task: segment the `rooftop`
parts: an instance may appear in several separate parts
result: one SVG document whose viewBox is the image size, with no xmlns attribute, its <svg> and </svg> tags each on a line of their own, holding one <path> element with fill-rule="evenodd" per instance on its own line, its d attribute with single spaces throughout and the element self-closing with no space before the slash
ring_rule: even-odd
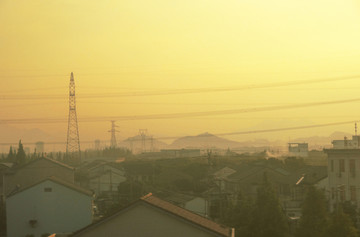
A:
<svg viewBox="0 0 360 237">
<path fill-rule="evenodd" d="M 124 211 L 128 210 L 128 208 L 134 205 L 144 203 L 154 207 L 162 210 L 170 214 L 203 228 L 215 233 L 221 236 L 234 236 L 234 229 L 216 223 L 211 220 L 194 213 L 183 208 L 177 206 L 154 196 L 150 193 L 140 198 L 140 199 L 135 202 L 127 206 L 122 208 L 116 212 L 112 215 L 100 220 L 99 221 L 88 226 L 76 232 L 73 236 L 77 236 L 77 234 L 81 234 L 82 232 L 87 231 L 112 219 L 119 215 Z"/>
<path fill-rule="evenodd" d="M 149 194 L 141 198 L 141 200 L 151 205 L 155 206 L 180 217 L 201 226 L 224 236 L 228 236 L 232 233 L 232 229 L 219 224 L 214 222 L 211 220 L 203 217 L 185 209 L 165 201 L 154 196 L 150 193 Z"/>
<path fill-rule="evenodd" d="M 91 196 L 93 195 L 93 192 L 89 190 L 83 188 L 79 186 L 69 182 L 64 181 L 56 177 L 52 176 L 50 177 L 48 177 L 38 182 L 33 183 L 33 184 L 21 187 L 19 187 L 15 190 L 10 193 L 7 197 L 10 197 L 15 195 L 26 190 L 39 184 L 49 180 L 56 183 L 64 186 L 78 192 L 82 193 L 86 195 Z"/>
</svg>

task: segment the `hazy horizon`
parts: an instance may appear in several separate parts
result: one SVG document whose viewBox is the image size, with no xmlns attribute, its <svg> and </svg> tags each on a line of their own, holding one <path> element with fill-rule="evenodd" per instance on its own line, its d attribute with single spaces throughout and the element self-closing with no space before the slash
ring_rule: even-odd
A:
<svg viewBox="0 0 360 237">
<path fill-rule="evenodd" d="M 359 120 L 360 114 L 356 108 L 360 100 L 358 94 L 360 74 L 358 67 L 360 56 L 360 3 L 349 0 L 338 2 L 305 0 L 300 2 L 280 0 L 255 2 L 251 1 L 150 1 L 68 1 L 30 1 L 26 2 L 3 0 L 0 4 L 0 117 L 2 131 L 21 131 L 39 129 L 50 139 L 66 142 L 68 110 L 68 89 L 70 72 L 74 72 L 76 91 L 78 122 L 81 141 L 110 140 L 110 119 L 118 120 L 118 141 L 138 134 L 139 129 L 146 129 L 154 137 L 195 135 L 206 132 L 217 134 L 347 122 L 341 125 L 265 133 L 247 134 L 223 137 L 236 141 L 256 139 L 281 140 L 287 141 L 298 137 L 327 136 L 336 130 L 354 134 L 354 125 L 351 121 Z M 5 139 L 1 138 L 3 143 L 12 142 Z"/>
</svg>

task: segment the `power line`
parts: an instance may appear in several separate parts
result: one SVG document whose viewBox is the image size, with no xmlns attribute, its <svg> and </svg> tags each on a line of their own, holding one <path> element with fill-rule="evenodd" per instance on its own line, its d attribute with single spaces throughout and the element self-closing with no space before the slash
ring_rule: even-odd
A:
<svg viewBox="0 0 360 237">
<path fill-rule="evenodd" d="M 351 124 L 359 122 L 360 120 L 354 120 L 350 121 L 346 121 L 331 123 L 327 123 L 311 125 L 298 126 L 282 128 L 267 129 L 255 130 L 241 131 L 237 132 L 223 133 L 216 133 L 212 135 L 223 137 L 224 136 L 243 135 L 248 134 L 265 133 L 296 130 L 305 129 L 316 128 L 333 126 L 340 125 Z M 183 137 L 185 136 L 168 136 L 164 137 L 155 137 L 152 139 L 163 140 L 169 140 L 178 139 Z M 45 144 L 49 144 L 53 145 L 58 144 L 64 144 L 67 142 L 45 142 Z M 131 138 L 131 141 L 141 141 L 144 139 L 140 137 L 138 138 Z M 10 143 L 0 143 L 0 145 L 15 145 L 19 143 L 14 143 L 8 142 Z M 80 143 L 94 143 L 94 141 L 83 141 Z M 37 143 L 22 143 L 25 145 L 34 145 Z M 102 140 L 108 142 L 110 142 L 107 140 Z"/>
<path fill-rule="evenodd" d="M 288 105 L 261 107 L 248 108 L 240 109 L 222 110 L 216 111 L 192 112 L 184 113 L 162 114 L 143 115 L 123 116 L 109 116 L 87 117 L 80 118 L 79 121 L 84 122 L 99 122 L 113 120 L 119 120 L 123 121 L 130 120 L 143 120 L 166 119 L 175 119 L 182 118 L 201 117 L 208 116 L 227 115 L 247 113 L 272 111 L 281 110 L 302 108 L 336 104 L 340 104 L 356 102 L 360 101 L 360 98 L 355 98 L 353 99 L 328 101 L 305 103 Z M 62 123 L 67 120 L 63 118 L 28 118 L 26 119 L 6 119 L 0 120 L 0 124 L 2 123 L 13 124 L 46 123 Z"/>
<path fill-rule="evenodd" d="M 347 121 L 332 123 L 317 124 L 313 125 L 298 126 L 282 128 L 267 129 L 257 130 L 252 130 L 235 132 L 225 133 L 216 133 L 212 135 L 223 137 L 221 136 L 224 136 L 243 135 L 247 134 L 264 133 L 276 132 L 285 131 L 295 130 L 306 129 L 324 127 L 340 125 L 351 124 L 358 122 L 360 121 L 358 120 L 354 120 L 350 121 Z M 167 137 L 158 137 L 153 139 L 162 140 L 169 140 L 181 138 L 184 136 L 169 136 Z M 139 139 L 134 139 L 139 141 L 141 140 Z"/>
<path fill-rule="evenodd" d="M 259 89 L 278 87 L 294 86 L 298 85 L 309 84 L 313 84 L 327 82 L 331 82 L 356 79 L 360 78 L 360 75 L 353 75 L 351 76 L 337 77 L 321 79 L 301 80 L 284 82 L 260 84 L 241 86 L 228 87 L 208 88 L 183 89 L 169 90 L 141 91 L 137 91 L 117 93 L 105 93 L 81 94 L 79 98 L 103 98 L 126 97 L 151 96 L 173 95 L 186 94 L 204 93 L 223 92 L 238 91 L 242 90 Z M 27 100 L 60 99 L 64 99 L 66 96 L 62 95 L 7 95 L 0 96 L 0 100 Z"/>
</svg>

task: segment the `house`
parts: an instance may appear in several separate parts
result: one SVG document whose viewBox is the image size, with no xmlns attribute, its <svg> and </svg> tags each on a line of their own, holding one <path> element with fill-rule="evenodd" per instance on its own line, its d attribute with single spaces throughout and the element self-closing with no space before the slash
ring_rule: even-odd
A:
<svg viewBox="0 0 360 237">
<path fill-rule="evenodd" d="M 8 170 L 7 171 L 4 177 L 3 192 L 6 196 L 13 191 L 20 188 L 25 187 L 42 180 L 48 177 L 53 176 L 60 178 L 62 180 L 72 183 L 74 183 L 74 168 L 62 163 L 52 159 L 42 157 L 19 167 L 14 167 Z"/>
<path fill-rule="evenodd" d="M 307 157 L 309 156 L 308 147 L 308 143 L 288 143 L 288 151 L 290 155 L 298 157 Z"/>
<path fill-rule="evenodd" d="M 236 170 L 226 166 L 218 170 L 212 174 L 212 178 L 213 180 L 219 188 L 223 191 L 225 190 L 225 179 L 229 176 L 237 172 L 236 171 Z"/>
<path fill-rule="evenodd" d="M 88 185 L 90 189 L 94 191 L 97 196 L 102 194 L 106 194 L 113 195 L 118 193 L 118 188 L 119 184 L 126 181 L 125 172 L 122 168 L 118 168 L 111 163 L 102 163 L 88 170 L 89 183 Z"/>
<path fill-rule="evenodd" d="M 7 225 L 7 237 L 30 236 L 39 237 L 45 234 L 56 233 L 62 234 L 67 233 L 72 233 L 92 223 L 92 192 L 82 188 L 70 182 L 64 181 L 56 177 L 49 177 L 27 186 L 22 186 L 17 190 L 9 194 L 6 201 Z"/>
<path fill-rule="evenodd" d="M 327 153 L 328 159 L 328 184 L 329 186 L 328 191 L 330 194 L 330 200 L 329 200 L 331 209 L 333 209 L 335 204 L 338 202 L 349 201 L 356 206 L 360 205 L 360 144 L 360 136 L 352 136 L 352 140 L 348 140 L 345 136 L 344 140 L 335 140 L 332 142 L 333 148 L 323 150 Z"/>
<path fill-rule="evenodd" d="M 292 199 L 296 201 L 303 201 L 305 198 L 306 193 L 307 189 L 308 186 L 313 185 L 323 190 L 328 188 L 326 183 L 327 177 L 327 167 L 325 166 L 306 166 L 296 171 L 291 175 L 292 177 L 293 182 L 292 189 Z"/>
<path fill-rule="evenodd" d="M 256 165 L 244 164 L 238 168 L 236 173 L 234 173 L 226 177 L 225 182 L 225 191 L 232 193 L 236 193 L 241 192 L 241 193 L 255 198 L 257 194 L 258 187 L 262 185 L 264 180 L 264 174 L 266 174 L 267 178 L 272 184 L 279 197 L 285 196 L 289 196 L 291 192 L 290 190 L 291 182 L 287 177 L 290 177 L 290 173 L 284 169 L 277 167 L 274 168 L 261 165 Z"/>
<path fill-rule="evenodd" d="M 211 188 L 202 193 L 203 198 L 205 196 L 208 203 L 208 216 L 214 219 L 222 217 L 223 210 L 227 208 L 227 207 L 231 201 L 236 199 L 235 197 L 238 193 L 226 189 L 226 185 L 228 181 L 227 178 L 231 175 L 237 173 L 237 168 L 225 166 L 211 173 L 210 178 L 208 181 Z"/>
<path fill-rule="evenodd" d="M 298 218 L 302 215 L 301 207 L 306 197 L 306 194 L 309 186 L 314 186 L 322 190 L 327 190 L 328 186 L 327 185 L 327 166 L 306 166 L 293 172 L 288 178 L 291 183 L 290 190 L 291 188 L 291 196 L 283 197 L 281 201 L 281 204 L 288 217 L 293 219 Z"/>
<path fill-rule="evenodd" d="M 87 237 L 110 236 L 144 237 L 153 236 L 163 237 L 168 236 L 177 237 L 190 236 L 195 237 L 199 236 L 203 237 L 208 236 L 223 236 L 234 237 L 235 233 L 234 229 L 226 227 L 194 213 L 163 200 L 156 197 L 150 193 L 137 201 L 121 209 L 114 214 L 95 223 L 88 226 L 72 235 L 74 237 Z"/>
<path fill-rule="evenodd" d="M 159 172 L 156 167 L 149 163 L 135 162 L 129 162 L 123 165 L 126 173 L 126 177 L 130 178 L 128 179 L 130 180 L 139 182 L 144 183 L 153 183 L 155 177 Z"/>
<path fill-rule="evenodd" d="M 0 163 L 0 189 L 1 191 L 0 198 L 1 196 L 0 200 L 2 204 L 5 200 L 4 194 L 3 191 L 4 176 L 7 171 L 13 166 L 13 163 L 8 163 L 2 162 L 4 163 Z"/>
<path fill-rule="evenodd" d="M 173 194 L 165 198 L 164 199 L 176 205 L 186 209 L 204 217 L 209 217 L 209 204 L 207 200 L 205 198 L 201 197 L 184 194 L 178 193 L 173 193 Z"/>
</svg>

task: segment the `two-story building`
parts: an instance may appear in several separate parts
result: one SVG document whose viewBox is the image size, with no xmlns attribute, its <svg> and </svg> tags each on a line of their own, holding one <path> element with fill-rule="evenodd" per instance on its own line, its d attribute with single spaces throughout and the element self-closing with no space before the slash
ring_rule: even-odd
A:
<svg viewBox="0 0 360 237">
<path fill-rule="evenodd" d="M 39 237 L 55 233 L 58 234 L 70 234 L 92 223 L 92 192 L 78 186 L 73 183 L 62 180 L 56 177 L 49 177 L 29 185 L 22 186 L 8 195 L 6 202 L 7 226 L 7 237 L 30 236 Z"/>
<path fill-rule="evenodd" d="M 47 158 L 43 157 L 32 161 L 24 165 L 17 167 L 13 167 L 7 170 L 6 171 L 3 177 L 2 192 L 6 197 L 10 193 L 27 186 L 40 181 L 48 177 L 53 176 L 60 178 L 60 179 L 71 183 L 75 183 L 75 169 L 72 167 L 65 164 L 52 159 Z"/>
<path fill-rule="evenodd" d="M 351 140 L 350 140 L 345 137 L 344 140 L 335 140 L 332 142 L 333 148 L 324 150 L 328 156 L 328 173 L 329 191 L 328 189 L 330 204 L 331 210 L 337 202 L 350 201 L 355 205 L 359 206 L 360 190 L 360 136 L 354 135 Z"/>
</svg>

